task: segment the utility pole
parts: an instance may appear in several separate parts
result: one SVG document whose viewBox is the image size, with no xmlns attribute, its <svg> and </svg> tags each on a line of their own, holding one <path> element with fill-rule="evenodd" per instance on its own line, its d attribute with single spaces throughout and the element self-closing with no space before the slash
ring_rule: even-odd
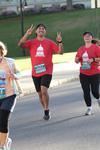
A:
<svg viewBox="0 0 100 150">
<path fill-rule="evenodd" d="M 25 35 L 24 34 L 24 24 L 23 11 L 23 4 L 22 0 L 20 0 L 20 15 L 21 27 L 21 36 Z M 25 54 L 25 50 L 23 48 L 22 53 L 23 51 L 23 56 L 27 55 Z"/>
<path fill-rule="evenodd" d="M 95 0 L 95 8 L 99 7 L 98 6 L 97 2 L 98 3 L 97 1 L 99 0 Z"/>
</svg>

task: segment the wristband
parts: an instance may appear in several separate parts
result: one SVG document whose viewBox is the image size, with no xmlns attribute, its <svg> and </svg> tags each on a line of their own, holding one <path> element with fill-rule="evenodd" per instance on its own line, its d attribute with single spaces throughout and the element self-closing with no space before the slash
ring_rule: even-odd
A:
<svg viewBox="0 0 100 150">
<path fill-rule="evenodd" d="M 58 43 L 62 43 L 62 41 L 57 41 Z"/>
</svg>

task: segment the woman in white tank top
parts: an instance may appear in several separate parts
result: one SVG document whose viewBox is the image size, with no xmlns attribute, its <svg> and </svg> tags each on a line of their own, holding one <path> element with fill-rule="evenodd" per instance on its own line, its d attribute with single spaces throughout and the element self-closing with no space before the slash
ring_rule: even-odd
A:
<svg viewBox="0 0 100 150">
<path fill-rule="evenodd" d="M 13 111 L 16 101 L 16 89 L 14 85 L 14 81 L 18 79 L 17 77 L 18 71 L 15 64 L 14 59 L 9 58 L 5 57 L 3 57 L 7 54 L 7 50 L 5 45 L 1 42 L 0 43 L 0 150 L 10 150 L 11 143 L 11 139 L 9 138 L 8 137 L 9 132 L 8 127 L 8 122 L 10 113 Z"/>
</svg>

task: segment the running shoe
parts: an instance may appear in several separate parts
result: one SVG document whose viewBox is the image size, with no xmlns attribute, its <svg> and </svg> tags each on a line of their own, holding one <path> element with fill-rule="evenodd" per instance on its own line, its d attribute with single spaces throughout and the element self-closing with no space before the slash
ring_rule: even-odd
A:
<svg viewBox="0 0 100 150">
<path fill-rule="evenodd" d="M 11 150 L 12 139 L 10 138 L 9 137 L 7 141 L 6 148 L 7 150 Z"/>
<path fill-rule="evenodd" d="M 88 108 L 85 114 L 86 115 L 92 115 L 93 114 L 92 109 Z"/>
<path fill-rule="evenodd" d="M 43 119 L 45 120 L 49 120 L 50 118 L 50 114 L 49 110 L 44 110 L 44 115 Z"/>
</svg>

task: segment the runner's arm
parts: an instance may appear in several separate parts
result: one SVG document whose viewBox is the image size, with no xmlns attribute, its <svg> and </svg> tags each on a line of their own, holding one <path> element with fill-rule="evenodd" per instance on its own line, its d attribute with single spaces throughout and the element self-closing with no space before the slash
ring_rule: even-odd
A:
<svg viewBox="0 0 100 150">
<path fill-rule="evenodd" d="M 100 57 L 96 57 L 98 58 L 94 58 L 92 59 L 96 62 L 100 62 Z"/>
<path fill-rule="evenodd" d="M 82 47 L 80 47 L 77 51 L 75 58 L 75 62 L 78 63 L 80 63 L 82 59 L 82 55 L 81 57 L 82 53 L 81 55 Z"/>
<path fill-rule="evenodd" d="M 32 36 L 33 30 L 34 32 L 35 26 L 34 28 L 32 24 L 31 27 L 27 30 L 25 34 L 20 40 L 18 43 L 18 46 L 22 46 L 26 41 L 31 34 Z"/>
<path fill-rule="evenodd" d="M 21 74 L 17 65 L 14 63 L 13 66 L 14 73 L 14 77 L 16 84 L 19 94 L 23 94 L 23 90 L 19 79 L 21 78 Z"/>
<path fill-rule="evenodd" d="M 58 44 L 59 49 L 58 54 L 63 54 L 64 52 L 62 40 L 62 37 L 61 32 L 57 32 L 57 35 L 56 40 Z"/>
<path fill-rule="evenodd" d="M 99 63 L 100 63 L 100 47 L 98 46 L 96 46 L 96 57 L 93 58 L 93 61 Z"/>
<path fill-rule="evenodd" d="M 22 37 L 18 43 L 18 46 L 22 46 L 26 41 L 29 35 L 26 33 L 24 33 L 26 34 Z"/>
<path fill-rule="evenodd" d="M 80 62 L 79 59 L 80 58 L 76 56 L 75 58 L 75 62 L 78 63 Z"/>
<path fill-rule="evenodd" d="M 63 54 L 64 52 L 63 45 L 62 41 L 61 43 L 58 43 L 58 45 L 59 49 L 58 54 Z"/>
</svg>

